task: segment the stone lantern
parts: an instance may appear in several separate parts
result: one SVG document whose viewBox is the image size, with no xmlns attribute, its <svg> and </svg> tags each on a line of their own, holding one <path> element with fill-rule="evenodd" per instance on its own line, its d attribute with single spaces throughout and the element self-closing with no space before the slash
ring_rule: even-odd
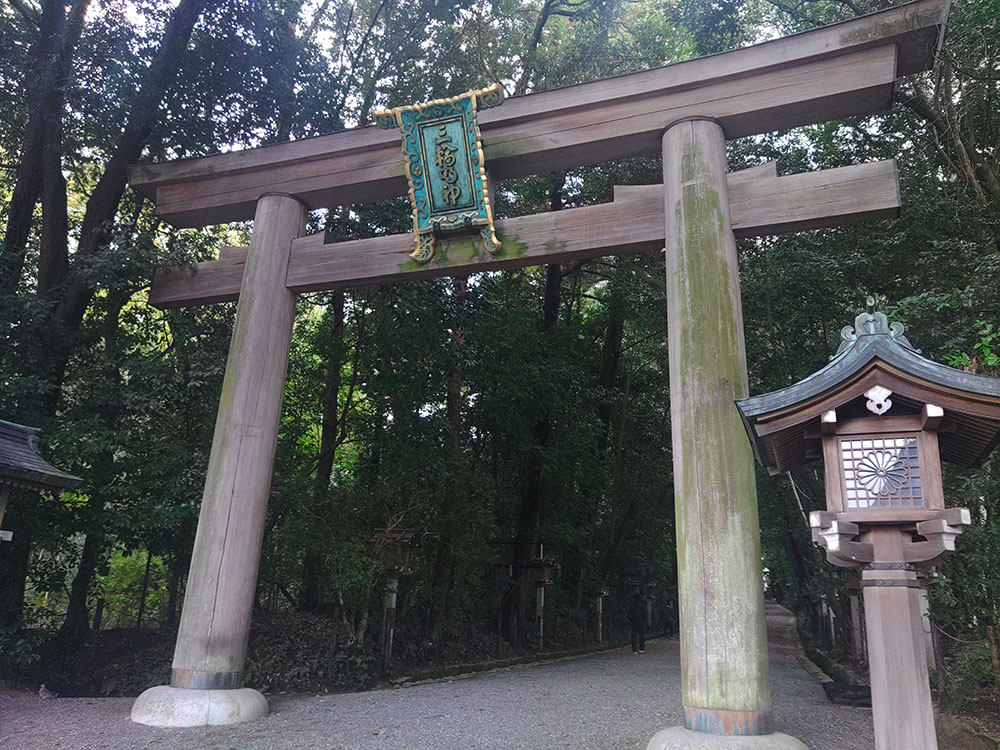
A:
<svg viewBox="0 0 1000 750">
<path fill-rule="evenodd" d="M 49 492 L 57 496 L 64 491 L 74 489 L 82 483 L 81 479 L 60 470 L 48 463 L 40 453 L 38 435 L 40 429 L 0 420 L 0 527 L 3 520 L 11 488 L 19 488 Z M 12 541 L 12 532 L 0 529 L 0 541 Z"/>
<path fill-rule="evenodd" d="M 525 572 L 528 582 L 535 587 L 536 601 L 536 617 L 539 630 L 539 650 L 544 648 L 544 624 L 545 588 L 553 583 L 552 574 L 560 567 L 554 558 L 544 556 L 544 547 L 542 543 L 532 544 L 531 557 L 525 567 Z"/>
<path fill-rule="evenodd" d="M 921 617 L 917 568 L 931 566 L 955 549 L 955 539 L 971 521 L 967 508 L 945 508 L 941 461 L 969 467 L 979 465 L 1000 439 L 1000 379 L 964 372 L 926 359 L 905 339 L 903 327 L 876 311 L 869 296 L 867 311 L 842 331 L 842 344 L 828 365 L 799 382 L 781 390 L 736 401 L 758 461 L 775 475 L 822 459 L 827 509 L 809 515 L 814 540 L 826 550 L 828 560 L 835 565 L 861 569 L 877 750 L 937 750 Z"/>
<path fill-rule="evenodd" d="M 603 598 L 609 594 L 608 588 L 602 587 L 598 592 L 595 601 L 596 627 L 596 640 L 598 644 L 603 644 Z"/>
<path fill-rule="evenodd" d="M 409 563 L 413 547 L 418 546 L 420 538 L 414 530 L 388 528 L 377 530 L 370 541 L 374 544 L 376 553 L 386 576 L 386 584 L 384 602 L 383 630 L 381 639 L 383 670 L 388 673 L 391 659 L 394 635 L 395 619 L 399 577 L 412 573 Z"/>
</svg>

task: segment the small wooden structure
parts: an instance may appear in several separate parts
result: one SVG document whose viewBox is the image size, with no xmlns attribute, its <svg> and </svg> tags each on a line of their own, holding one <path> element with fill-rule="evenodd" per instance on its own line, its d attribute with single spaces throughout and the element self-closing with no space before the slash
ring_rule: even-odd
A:
<svg viewBox="0 0 1000 750">
<path fill-rule="evenodd" d="M 396 576 L 405 575 L 412 573 L 409 563 L 413 549 L 419 546 L 420 538 L 418 531 L 409 529 L 387 528 L 376 531 L 370 541 L 374 546 L 375 552 L 385 572 Z"/>
<path fill-rule="evenodd" d="M 497 582 L 500 588 L 500 599 L 498 633 L 503 631 L 503 617 L 508 616 L 516 618 L 519 628 L 527 626 L 529 597 L 534 592 L 534 622 L 537 627 L 539 649 L 544 648 L 544 624 L 545 588 L 555 583 L 552 576 L 560 567 L 555 556 L 545 556 L 544 541 L 493 540 L 492 544 L 500 548 L 500 561 L 492 566 L 497 573 Z M 504 601 L 517 602 L 514 609 L 505 610 Z"/>
<path fill-rule="evenodd" d="M 60 470 L 48 463 L 40 453 L 38 437 L 39 429 L 0 420 L 0 541 L 11 541 L 12 532 L 2 530 L 2 522 L 11 488 L 18 487 L 55 493 L 59 495 L 63 491 L 76 488 L 82 483 L 81 479 Z"/>
<path fill-rule="evenodd" d="M 867 311 L 842 331 L 843 344 L 828 366 L 799 382 L 779 391 L 737 401 L 758 460 L 773 473 L 784 472 L 823 458 L 827 509 L 810 514 L 813 535 L 834 565 L 861 569 L 877 750 L 936 750 L 917 566 L 930 566 L 955 549 L 955 539 L 971 519 L 967 508 L 946 508 L 942 486 L 941 460 L 964 466 L 978 466 L 1000 440 L 1000 379 L 959 371 L 924 358 L 905 338 L 902 325 L 875 311 L 870 297 Z"/>
</svg>

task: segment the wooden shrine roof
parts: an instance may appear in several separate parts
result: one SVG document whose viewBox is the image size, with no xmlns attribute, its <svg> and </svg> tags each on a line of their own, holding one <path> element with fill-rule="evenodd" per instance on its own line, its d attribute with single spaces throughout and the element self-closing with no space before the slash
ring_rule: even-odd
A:
<svg viewBox="0 0 1000 750">
<path fill-rule="evenodd" d="M 819 458 L 817 448 L 819 416 L 828 410 L 855 407 L 865 392 L 877 384 L 892 390 L 893 407 L 889 414 L 919 412 L 924 404 L 931 403 L 944 408 L 945 422 L 938 432 L 941 460 L 965 466 L 978 466 L 1000 441 L 1000 379 L 959 370 L 925 358 L 904 338 L 902 324 L 887 325 L 884 314 L 860 315 L 856 326 L 843 329 L 844 342 L 829 364 L 797 383 L 773 392 L 738 400 L 737 404 L 758 460 L 773 473 L 780 473 Z"/>
<path fill-rule="evenodd" d="M 487 166 L 498 180 L 659 152 L 662 132 L 672 121 L 691 115 L 716 117 L 730 139 L 883 110 L 890 106 L 896 78 L 930 68 L 941 40 L 950 0 L 919 0 L 866 16 L 741 49 L 650 70 L 509 99 L 503 106 L 480 114 Z M 263 193 L 276 191 L 296 195 L 313 209 L 403 196 L 407 191 L 398 134 L 368 126 L 286 143 L 211 156 L 132 166 L 129 183 L 155 203 L 160 216 L 176 226 L 202 226 L 252 218 L 256 201 Z"/>
<path fill-rule="evenodd" d="M 81 479 L 60 470 L 48 463 L 40 454 L 38 440 L 38 429 L 0 420 L 0 484 L 5 484 L 39 490 L 56 491 L 76 488 L 82 483 Z"/>
</svg>

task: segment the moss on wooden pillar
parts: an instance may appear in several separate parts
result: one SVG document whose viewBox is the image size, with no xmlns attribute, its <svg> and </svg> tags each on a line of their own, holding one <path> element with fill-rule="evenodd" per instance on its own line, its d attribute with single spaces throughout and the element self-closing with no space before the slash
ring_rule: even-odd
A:
<svg viewBox="0 0 1000 750">
<path fill-rule="evenodd" d="M 677 122 L 664 133 L 663 144 L 671 414 L 678 559 L 683 702 L 686 728 L 708 733 L 754 735 L 767 733 L 771 702 L 768 680 L 758 517 L 753 458 L 734 401 L 747 395 L 746 361 L 735 241 L 730 222 L 724 133 L 718 123 L 704 118 Z"/>
</svg>

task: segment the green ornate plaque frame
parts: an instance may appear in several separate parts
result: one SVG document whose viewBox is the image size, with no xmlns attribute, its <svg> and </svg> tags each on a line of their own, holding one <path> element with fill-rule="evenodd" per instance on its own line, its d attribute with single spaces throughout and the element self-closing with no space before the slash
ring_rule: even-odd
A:
<svg viewBox="0 0 1000 750">
<path fill-rule="evenodd" d="M 414 235 L 416 247 L 410 257 L 420 263 L 427 263 L 433 258 L 438 241 L 447 236 L 466 232 L 479 235 L 487 252 L 497 254 L 501 244 L 495 233 L 480 133 L 476 115 L 479 110 L 500 105 L 505 94 L 500 83 L 486 88 L 468 92 L 454 97 L 374 112 L 375 122 L 382 128 L 400 127 L 412 210 Z"/>
</svg>

